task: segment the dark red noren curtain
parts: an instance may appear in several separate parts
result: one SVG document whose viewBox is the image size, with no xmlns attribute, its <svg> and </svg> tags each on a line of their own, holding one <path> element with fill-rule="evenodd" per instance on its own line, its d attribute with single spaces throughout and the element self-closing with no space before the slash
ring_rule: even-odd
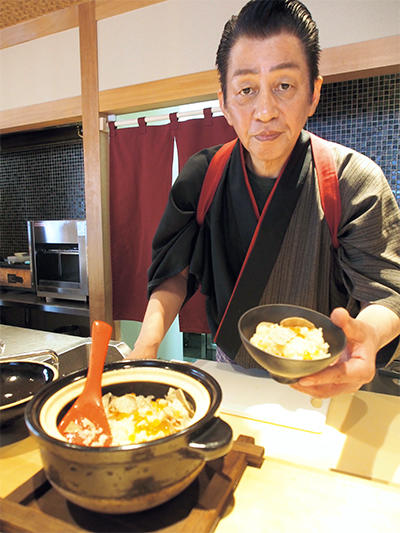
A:
<svg viewBox="0 0 400 533">
<path fill-rule="evenodd" d="M 225 143 L 235 138 L 236 133 L 223 116 L 217 117 L 212 117 L 211 109 L 204 109 L 204 119 L 195 119 L 179 122 L 176 132 L 176 138 L 179 161 L 179 168 L 181 169 L 191 155 L 205 148 Z M 188 302 L 184 306 L 179 316 L 180 329 L 184 332 L 203 333 L 209 332 L 205 309 L 205 298 L 198 290 Z"/>
<path fill-rule="evenodd" d="M 110 124 L 110 225 L 112 277 L 113 283 L 113 319 L 118 320 L 131 320 L 142 321 L 147 304 L 147 271 L 151 261 L 151 248 L 152 240 L 166 205 L 172 179 L 173 131 L 170 124 L 161 126 L 146 126 L 144 119 L 139 119 L 139 127 L 120 129 L 116 129 L 114 124 Z"/>
</svg>

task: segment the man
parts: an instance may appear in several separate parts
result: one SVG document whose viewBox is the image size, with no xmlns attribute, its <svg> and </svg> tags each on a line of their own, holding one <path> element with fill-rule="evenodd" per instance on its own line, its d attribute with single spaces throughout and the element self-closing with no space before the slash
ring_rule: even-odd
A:
<svg viewBox="0 0 400 533">
<path fill-rule="evenodd" d="M 253 363 L 240 344 L 237 331 L 237 318 L 249 307 L 264 303 L 291 303 L 313 308 L 328 315 L 346 333 L 348 349 L 338 364 L 295 383 L 295 388 L 316 397 L 325 397 L 356 390 L 374 377 L 377 351 L 400 334 L 400 215 L 392 193 L 380 169 L 367 158 L 337 144 L 331 147 L 339 180 L 342 214 L 338 232 L 339 249 L 333 249 L 319 194 L 309 136 L 302 128 L 318 106 L 322 81 L 318 73 L 319 46 L 317 29 L 306 7 L 296 0 L 253 0 L 226 24 L 217 53 L 217 63 L 221 86 L 218 100 L 226 118 L 239 137 L 202 225 L 196 223 L 196 212 L 201 188 L 208 166 L 218 147 L 204 150 L 190 159 L 172 189 L 168 205 L 153 243 L 153 262 L 149 272 L 149 291 L 151 295 L 141 331 L 131 357 L 136 358 L 156 357 L 159 344 L 182 305 L 194 292 L 198 284 L 206 295 L 208 320 L 218 346 L 218 357 L 249 366 Z"/>
</svg>

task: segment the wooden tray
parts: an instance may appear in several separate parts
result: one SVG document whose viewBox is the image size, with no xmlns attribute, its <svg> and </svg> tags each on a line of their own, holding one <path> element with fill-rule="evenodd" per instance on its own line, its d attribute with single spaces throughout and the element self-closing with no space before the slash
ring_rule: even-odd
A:
<svg viewBox="0 0 400 533">
<path fill-rule="evenodd" d="M 69 502 L 47 483 L 35 491 L 19 503 L 0 498 L 0 530 L 5 533 L 36 533 L 43 530 L 47 533 L 108 532 L 113 531 L 135 533 L 207 533 L 214 530 L 227 507 L 247 465 L 261 467 L 265 448 L 255 445 L 252 437 L 240 435 L 233 445 L 232 449 L 225 457 L 208 463 L 195 481 L 179 495 L 159 507 L 142 512 L 122 515 L 101 514 L 86 510 Z"/>
</svg>

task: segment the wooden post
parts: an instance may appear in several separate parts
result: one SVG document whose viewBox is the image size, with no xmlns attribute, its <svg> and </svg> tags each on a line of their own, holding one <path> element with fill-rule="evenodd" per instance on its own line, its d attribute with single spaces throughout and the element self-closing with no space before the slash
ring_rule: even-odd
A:
<svg viewBox="0 0 400 533">
<path fill-rule="evenodd" d="M 82 117 L 85 182 L 88 258 L 89 296 L 90 322 L 94 320 L 101 320 L 112 324 L 112 295 L 109 226 L 108 161 L 108 137 L 104 132 L 100 132 L 99 123 L 98 49 L 97 44 L 97 25 L 95 11 L 95 1 L 93 0 L 79 5 L 79 22 L 81 77 Z"/>
</svg>

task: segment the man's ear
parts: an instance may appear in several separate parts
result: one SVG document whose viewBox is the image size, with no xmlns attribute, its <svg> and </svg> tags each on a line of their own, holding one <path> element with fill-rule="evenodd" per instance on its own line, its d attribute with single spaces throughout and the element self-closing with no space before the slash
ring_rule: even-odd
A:
<svg viewBox="0 0 400 533">
<path fill-rule="evenodd" d="M 310 117 L 314 114 L 318 105 L 320 98 L 321 89 L 323 81 L 323 80 L 322 76 L 318 76 L 318 77 L 314 82 L 314 89 L 311 101 L 309 116 Z"/>
<path fill-rule="evenodd" d="M 218 92 L 218 97 L 220 108 L 224 115 L 229 125 L 232 126 L 232 124 L 230 120 L 230 117 L 229 112 L 225 104 L 225 101 L 222 89 L 220 88 Z"/>
</svg>

